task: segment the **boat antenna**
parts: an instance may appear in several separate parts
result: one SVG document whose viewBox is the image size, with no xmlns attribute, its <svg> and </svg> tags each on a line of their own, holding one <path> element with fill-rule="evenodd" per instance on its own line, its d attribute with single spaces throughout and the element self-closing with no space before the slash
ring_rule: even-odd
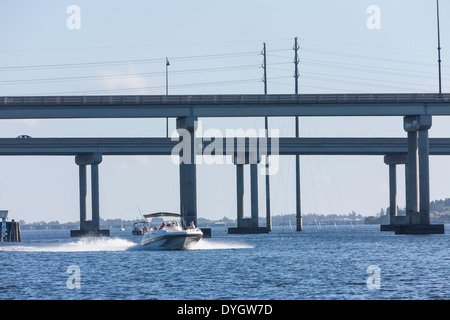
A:
<svg viewBox="0 0 450 320">
<path fill-rule="evenodd" d="M 141 217 L 146 220 L 147 220 L 143 215 L 138 205 L 136 205 L 140 214 L 141 214 Z"/>
</svg>

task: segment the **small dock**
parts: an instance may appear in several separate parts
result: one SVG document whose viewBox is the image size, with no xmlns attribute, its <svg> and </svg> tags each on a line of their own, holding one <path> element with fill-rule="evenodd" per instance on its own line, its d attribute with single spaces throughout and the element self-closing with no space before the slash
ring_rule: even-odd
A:
<svg viewBox="0 0 450 320">
<path fill-rule="evenodd" d="M 6 219 L 8 212 L 7 210 L 0 210 L 0 230 L 1 232 L 0 241 L 7 242 L 21 242 L 21 240 L 20 227 L 19 222 L 15 222 L 12 218 L 11 222 L 7 222 Z"/>
<path fill-rule="evenodd" d="M 18 224 L 20 223 L 13 220 L 10 222 L 6 222 L 6 233 L 4 237 L 3 236 L 2 241 L 7 242 L 21 242 L 20 225 Z M 0 225 L 2 224 L 1 222 Z"/>
</svg>

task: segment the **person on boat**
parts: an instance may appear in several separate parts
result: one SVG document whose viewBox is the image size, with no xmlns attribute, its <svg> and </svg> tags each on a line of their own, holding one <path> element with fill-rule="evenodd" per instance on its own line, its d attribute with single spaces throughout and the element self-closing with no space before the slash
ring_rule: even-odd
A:
<svg viewBox="0 0 450 320">
<path fill-rule="evenodd" d="M 189 227 L 191 229 L 195 229 L 195 225 L 193 221 L 191 221 Z"/>
</svg>

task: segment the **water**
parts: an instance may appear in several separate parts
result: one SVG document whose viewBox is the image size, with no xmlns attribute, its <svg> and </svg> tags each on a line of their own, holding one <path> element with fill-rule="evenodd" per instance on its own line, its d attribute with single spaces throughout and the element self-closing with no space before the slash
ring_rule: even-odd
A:
<svg viewBox="0 0 450 320">
<path fill-rule="evenodd" d="M 131 231 L 112 230 L 110 238 L 70 238 L 68 230 L 48 231 L 22 231 L 22 243 L 0 243 L 0 299 L 108 299 L 160 299 L 167 300 L 190 299 L 258 299 L 262 300 L 345 299 L 450 299 L 450 282 L 448 273 L 450 269 L 450 225 L 446 225 L 446 234 L 418 236 L 408 235 L 395 235 L 391 232 L 379 232 L 379 226 L 339 226 L 336 231 L 334 226 L 323 227 L 321 232 L 314 226 L 305 226 L 303 232 L 291 232 L 289 228 L 275 228 L 271 234 L 245 235 L 228 235 L 224 228 L 213 229 L 213 238 L 201 240 L 191 251 L 142 251 L 138 244 L 141 237 L 131 235 Z M 80 267 L 80 289 L 68 289 L 67 280 L 72 274 L 67 272 L 68 266 Z M 379 289 L 368 289 L 367 280 L 372 274 L 367 272 L 367 268 L 372 265 L 379 267 Z"/>
</svg>

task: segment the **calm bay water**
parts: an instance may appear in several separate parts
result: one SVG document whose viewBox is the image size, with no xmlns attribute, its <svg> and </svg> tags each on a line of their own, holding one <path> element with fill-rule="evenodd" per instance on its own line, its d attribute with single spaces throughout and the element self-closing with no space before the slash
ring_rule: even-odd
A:
<svg viewBox="0 0 450 320">
<path fill-rule="evenodd" d="M 112 230 L 110 238 L 70 238 L 68 230 L 48 231 L 22 231 L 22 243 L 0 243 L 0 300 L 13 299 L 65 299 L 130 299 L 134 300 L 149 299 L 177 300 L 182 299 L 273 299 L 277 300 L 328 299 L 450 299 L 450 225 L 446 225 L 446 234 L 418 236 L 406 235 L 395 235 L 391 232 L 379 232 L 379 226 L 365 226 L 361 227 L 339 226 L 337 230 L 332 226 L 323 227 L 321 232 L 314 226 L 305 226 L 303 232 L 291 232 L 289 228 L 275 228 L 271 234 L 249 235 L 228 235 L 224 228 L 213 229 L 213 238 L 203 240 L 190 251 L 143 251 L 138 244 L 141 237 L 131 235 L 131 231 Z M 66 282 L 72 274 L 67 273 L 68 266 L 78 266 L 80 271 L 80 289 L 69 289 Z M 380 269 L 380 289 L 368 289 L 367 280 L 372 274 L 367 272 L 367 268 L 373 265 Z"/>
</svg>

